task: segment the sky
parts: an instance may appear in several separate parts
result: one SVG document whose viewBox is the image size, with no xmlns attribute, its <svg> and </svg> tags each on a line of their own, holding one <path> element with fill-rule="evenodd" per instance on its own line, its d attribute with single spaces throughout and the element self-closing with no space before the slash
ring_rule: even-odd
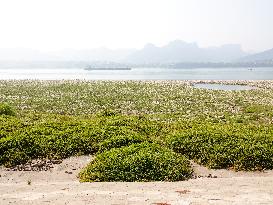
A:
<svg viewBox="0 0 273 205">
<path fill-rule="evenodd" d="M 107 47 L 112 49 L 125 48 L 141 48 L 147 43 L 152 43 L 158 46 L 164 45 L 171 41 L 179 39 L 188 42 L 197 42 L 201 47 L 218 46 L 225 44 L 241 44 L 245 51 L 262 51 L 273 47 L 273 0 L 0 0 L 0 48 L 29 48 L 44 51 L 56 51 L 70 48 L 77 49 L 87 49 L 99 47 Z"/>
</svg>

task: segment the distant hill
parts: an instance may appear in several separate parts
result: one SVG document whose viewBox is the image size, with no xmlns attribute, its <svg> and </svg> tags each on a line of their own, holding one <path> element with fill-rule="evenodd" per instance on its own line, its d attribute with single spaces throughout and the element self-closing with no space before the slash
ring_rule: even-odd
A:
<svg viewBox="0 0 273 205">
<path fill-rule="evenodd" d="M 243 50 L 242 52 L 241 46 L 236 44 L 231 44 L 225 45 L 218 47 L 200 48 L 196 43 L 187 43 L 183 41 L 178 40 L 171 42 L 167 45 L 162 47 L 158 47 L 152 44 L 148 44 L 142 49 L 132 53 L 125 60 L 126 62 L 133 63 L 165 63 L 188 62 L 228 62 L 236 59 L 241 58 L 248 55 Z"/>
<path fill-rule="evenodd" d="M 263 52 L 258 53 L 251 55 L 245 57 L 238 60 L 238 61 L 243 62 L 252 62 L 269 61 L 273 61 L 273 48 L 268 50 L 267 50 Z"/>
<path fill-rule="evenodd" d="M 94 61 L 113 62 L 135 64 L 167 64 L 189 62 L 197 63 L 216 62 L 230 62 L 239 59 L 244 59 L 248 54 L 243 51 L 240 45 L 234 44 L 229 44 L 217 47 L 200 48 L 196 43 L 189 43 L 179 40 L 175 40 L 164 46 L 160 47 L 148 43 L 144 48 L 139 50 L 135 49 L 118 49 L 114 50 L 106 48 L 84 49 L 79 50 L 73 49 L 68 49 L 56 52 L 42 52 L 37 50 L 20 48 L 0 49 L 0 61 L 19 62 L 25 61 L 30 62 L 43 62 L 42 66 L 46 66 L 46 62 L 55 62 L 59 66 L 64 62 L 96 62 Z"/>
</svg>

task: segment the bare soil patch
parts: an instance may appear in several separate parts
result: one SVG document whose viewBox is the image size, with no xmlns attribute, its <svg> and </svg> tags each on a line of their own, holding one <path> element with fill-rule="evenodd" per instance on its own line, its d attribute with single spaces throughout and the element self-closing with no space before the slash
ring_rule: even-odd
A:
<svg viewBox="0 0 273 205">
<path fill-rule="evenodd" d="M 123 204 L 169 204 L 173 205 L 222 204 L 273 204 L 273 171 L 255 172 L 236 172 L 229 170 L 211 170 L 193 163 L 196 178 L 187 181 L 175 182 L 126 183 L 122 182 L 100 183 L 79 183 L 77 176 L 79 172 L 92 158 L 92 156 L 82 156 L 80 157 L 72 157 L 64 160 L 59 164 L 52 164 L 53 167 L 46 171 L 12 171 L 2 167 L 0 170 L 0 204 L 18 204 L 22 205 L 27 204 Z"/>
</svg>

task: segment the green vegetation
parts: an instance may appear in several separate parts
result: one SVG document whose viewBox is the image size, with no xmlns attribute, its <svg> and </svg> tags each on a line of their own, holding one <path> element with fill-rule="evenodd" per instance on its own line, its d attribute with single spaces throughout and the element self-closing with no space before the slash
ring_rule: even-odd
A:
<svg viewBox="0 0 273 205">
<path fill-rule="evenodd" d="M 160 147 L 158 158 L 163 164 L 170 159 L 176 160 L 184 158 L 176 169 L 188 168 L 188 162 L 184 157 L 211 168 L 231 168 L 237 170 L 260 170 L 273 168 L 273 128 L 272 124 L 273 112 L 273 82 L 269 81 L 255 82 L 237 82 L 251 85 L 261 88 L 256 90 L 238 91 L 221 91 L 197 89 L 191 87 L 189 82 L 166 81 L 148 82 L 130 81 L 120 82 L 102 81 L 0 81 L 0 164 L 7 166 L 12 166 L 39 158 L 64 158 L 74 155 L 95 154 L 96 158 L 81 175 L 83 181 L 122 180 L 132 181 L 159 180 L 175 180 L 186 179 L 174 174 L 174 178 L 169 178 L 169 174 L 173 171 L 169 166 L 165 172 L 153 173 L 158 178 L 146 178 L 139 172 L 132 172 L 130 176 L 112 175 L 108 179 L 103 169 L 128 169 L 134 168 L 133 161 L 129 160 L 132 156 L 139 157 L 139 166 L 145 165 L 145 160 L 151 160 L 151 156 L 157 156 L 153 151 L 144 156 L 145 151 Z M 123 164 L 117 159 L 113 165 L 105 159 L 110 156 L 114 158 L 120 156 L 127 160 L 128 164 Z M 100 169 L 100 175 L 94 175 L 96 169 Z M 158 161 L 149 161 L 154 164 Z M 155 172 L 151 168 L 151 173 Z"/>
<path fill-rule="evenodd" d="M 115 148 L 97 155 L 94 161 L 91 162 L 80 174 L 80 178 L 82 182 L 107 181 L 156 181 L 173 181 L 184 180 L 190 178 L 192 173 L 189 161 L 185 157 L 174 152 L 166 148 L 161 147 L 160 145 L 148 143 L 141 143 L 122 148 Z"/>
<path fill-rule="evenodd" d="M 131 136 L 115 136 L 105 140 L 100 143 L 99 144 L 99 152 L 103 152 L 109 150 L 113 148 L 118 148 L 131 145 L 134 144 L 141 143 L 146 141 L 149 140 L 145 137 L 137 135 L 133 135 Z"/>
<path fill-rule="evenodd" d="M 0 103 L 0 115 L 7 115 L 14 116 L 15 114 L 15 112 L 13 108 L 9 105 L 5 103 Z"/>
<path fill-rule="evenodd" d="M 60 158 L 65 158 L 74 155 L 91 154 L 97 152 L 99 148 L 102 150 L 110 149 L 106 145 L 113 147 L 119 147 L 131 144 L 137 142 L 141 142 L 148 139 L 150 135 L 145 135 L 145 138 L 137 136 L 138 130 L 143 128 L 138 126 L 138 117 L 110 116 L 91 116 L 91 118 L 79 119 L 80 118 L 58 115 L 42 115 L 33 121 L 28 118 L 29 122 L 23 122 L 20 120 L 13 117 L 5 118 L 0 118 L 1 125 L 5 125 L 1 128 L 0 151 L 0 164 L 4 164 L 6 166 L 13 166 L 17 164 L 24 163 L 31 159 L 42 158 L 49 158 L 53 159 Z M 150 130 L 149 126 L 147 125 L 147 130 Z"/>
<path fill-rule="evenodd" d="M 191 124 L 185 129 L 179 130 L 167 137 L 167 144 L 176 152 L 180 153 L 197 162 L 211 168 L 231 168 L 237 170 L 254 170 L 273 169 L 273 126 L 260 127 L 259 125 L 248 125 L 236 123 L 229 124 L 209 123 L 205 122 L 201 124 Z"/>
</svg>

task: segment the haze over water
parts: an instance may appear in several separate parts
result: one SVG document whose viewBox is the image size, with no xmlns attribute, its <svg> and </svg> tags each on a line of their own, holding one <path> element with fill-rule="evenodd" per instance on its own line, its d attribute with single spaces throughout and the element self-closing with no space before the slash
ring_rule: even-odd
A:
<svg viewBox="0 0 273 205">
<path fill-rule="evenodd" d="M 114 1 L 104 0 L 60 0 L 56 1 L 28 0 L 23 1 L 15 0 L 0 2 L 0 79 L 34 79 L 47 80 L 70 79 L 101 80 L 273 80 L 273 15 L 272 11 L 273 1 L 269 0 L 167 0 L 118 0 Z M 231 68 L 170 69 L 156 68 L 139 68 L 128 71 L 86 71 L 82 62 L 88 62 L 91 66 L 99 61 L 134 65 L 138 67 L 160 67 L 185 68 L 179 63 L 202 63 L 208 67 L 215 67 L 206 63 L 231 63 Z M 26 62 L 33 66 L 25 66 Z M 177 63 L 174 67 L 170 66 Z"/>
<path fill-rule="evenodd" d="M 76 79 L 87 80 L 273 80 L 273 68 L 256 68 L 252 69 L 246 68 L 197 68 L 185 69 L 151 68 L 137 68 L 130 70 L 120 71 L 122 70 L 108 71 L 110 70 L 98 71 L 94 71 L 96 70 L 89 71 L 82 69 L 74 68 L 76 69 L 38 69 L 0 69 L 0 80 L 21 79 L 27 79 L 50 80 L 72 80 Z"/>
</svg>

